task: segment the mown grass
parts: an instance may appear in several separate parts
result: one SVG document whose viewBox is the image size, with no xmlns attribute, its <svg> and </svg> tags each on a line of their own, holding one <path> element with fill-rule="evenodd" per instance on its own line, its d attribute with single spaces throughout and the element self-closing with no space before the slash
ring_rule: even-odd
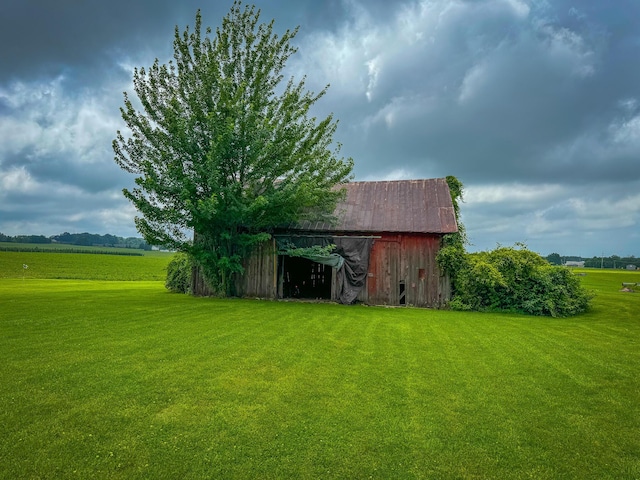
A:
<svg viewBox="0 0 640 480">
<path fill-rule="evenodd" d="M 636 370 L 640 360 L 640 294 L 620 293 L 620 274 L 589 271 L 582 281 L 598 293 L 590 313 L 565 320 L 509 315 L 240 300 L 198 299 L 166 292 L 158 281 L 118 282 L 26 279 L 0 279 L 0 462 L 0 478 L 556 478 L 640 478 L 640 381 Z"/>
</svg>

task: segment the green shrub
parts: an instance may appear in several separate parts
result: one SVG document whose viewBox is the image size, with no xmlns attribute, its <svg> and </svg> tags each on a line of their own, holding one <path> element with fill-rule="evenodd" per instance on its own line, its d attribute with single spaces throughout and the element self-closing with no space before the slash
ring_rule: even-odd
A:
<svg viewBox="0 0 640 480">
<path fill-rule="evenodd" d="M 170 291 L 178 293 L 191 293 L 191 288 L 192 263 L 187 254 L 181 253 L 177 253 L 167 266 L 167 276 L 165 285 Z"/>
<path fill-rule="evenodd" d="M 521 245 L 516 246 L 520 248 L 508 247 L 500 247 L 490 252 L 466 253 L 460 249 L 445 248 L 439 258 L 440 266 L 452 277 L 453 297 L 449 307 L 456 310 L 499 310 L 546 316 L 561 317 L 578 314 L 587 310 L 592 295 L 581 286 L 578 278 L 565 268 L 550 265 L 545 259 Z"/>
</svg>

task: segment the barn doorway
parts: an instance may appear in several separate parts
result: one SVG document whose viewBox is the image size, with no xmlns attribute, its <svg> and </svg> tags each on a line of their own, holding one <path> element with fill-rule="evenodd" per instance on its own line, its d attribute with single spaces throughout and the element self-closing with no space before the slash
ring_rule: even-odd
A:
<svg viewBox="0 0 640 480">
<path fill-rule="evenodd" d="M 280 255 L 278 258 L 281 286 L 282 298 L 318 299 L 322 299 L 331 300 L 332 267 L 327 265 L 321 264 L 305 258 Z"/>
</svg>

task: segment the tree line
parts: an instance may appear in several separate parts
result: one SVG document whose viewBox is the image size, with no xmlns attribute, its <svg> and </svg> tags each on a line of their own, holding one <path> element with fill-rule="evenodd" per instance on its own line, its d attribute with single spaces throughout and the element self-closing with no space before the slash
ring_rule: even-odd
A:
<svg viewBox="0 0 640 480">
<path fill-rule="evenodd" d="M 586 258 L 577 256 L 562 256 L 557 253 L 552 253 L 546 257 L 547 261 L 553 265 L 563 265 L 567 262 L 572 261 L 585 262 L 584 265 L 587 268 L 625 269 L 629 265 L 633 265 L 637 268 L 640 268 L 640 258 L 633 256 L 621 257 L 616 255 Z"/>
<path fill-rule="evenodd" d="M 87 233 L 72 233 L 64 232 L 64 233 L 47 237 L 43 235 L 23 235 L 11 236 L 0 233 L 0 242 L 15 243 L 46 244 L 50 244 L 54 243 L 79 246 L 90 246 L 111 247 L 146 250 L 151 250 L 151 246 L 142 238 L 130 237 L 120 237 L 109 234 L 104 235 Z"/>
</svg>

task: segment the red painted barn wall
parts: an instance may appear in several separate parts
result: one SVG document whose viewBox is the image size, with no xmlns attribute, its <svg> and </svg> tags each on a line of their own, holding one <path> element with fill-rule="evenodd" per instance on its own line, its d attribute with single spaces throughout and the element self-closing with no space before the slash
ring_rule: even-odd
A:
<svg viewBox="0 0 640 480">
<path fill-rule="evenodd" d="M 359 300 L 372 305 L 411 305 L 423 307 L 439 307 L 448 301 L 450 294 L 450 287 L 448 279 L 442 276 L 436 262 L 436 256 L 440 246 L 440 236 L 424 234 L 408 234 L 400 235 L 382 234 L 380 239 L 375 239 L 371 252 L 366 289 L 359 295 Z"/>
</svg>

